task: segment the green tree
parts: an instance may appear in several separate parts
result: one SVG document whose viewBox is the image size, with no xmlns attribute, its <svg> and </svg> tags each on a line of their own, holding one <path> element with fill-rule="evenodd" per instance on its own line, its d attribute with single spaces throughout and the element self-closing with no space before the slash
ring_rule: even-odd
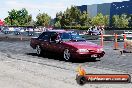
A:
<svg viewBox="0 0 132 88">
<path fill-rule="evenodd" d="M 64 10 L 64 13 L 60 12 L 56 14 L 55 24 L 56 23 L 58 23 L 58 20 L 60 22 L 61 26 L 75 26 L 79 24 L 80 18 L 81 13 L 80 10 L 78 10 L 76 6 L 71 6 L 71 8 L 67 8 L 65 12 Z"/>
<path fill-rule="evenodd" d="M 71 6 L 69 16 L 70 14 L 70 22 L 72 23 L 69 23 L 73 25 L 71 26 L 75 26 L 78 25 L 79 21 L 80 21 L 81 11 L 75 6 Z"/>
<path fill-rule="evenodd" d="M 104 22 L 106 27 L 107 26 L 108 28 L 109 24 L 109 15 L 105 15 L 104 18 Z"/>
<path fill-rule="evenodd" d="M 91 24 L 91 19 L 89 15 L 85 10 L 80 16 L 80 25 L 83 26 L 90 26 Z"/>
<path fill-rule="evenodd" d="M 71 23 L 70 13 L 70 9 L 67 8 L 66 11 L 65 10 L 62 16 L 61 23 L 62 26 L 69 26 Z"/>
<path fill-rule="evenodd" d="M 58 24 L 62 26 L 60 27 L 71 26 L 77 26 L 75 27 L 87 26 L 87 27 L 92 25 L 103 26 L 101 25 L 105 26 L 109 26 L 109 16 L 107 15 L 105 16 L 102 14 L 101 13 L 97 14 L 98 15 L 92 18 L 90 16 L 86 11 L 82 12 L 75 6 L 71 6 L 71 7 L 66 9 L 63 13 L 61 12 L 57 13 L 56 15 L 55 24 L 59 25 Z"/>
<path fill-rule="evenodd" d="M 100 26 L 105 25 L 103 26 L 107 26 L 109 21 L 109 17 L 107 16 L 103 16 L 103 14 L 102 13 L 98 13 L 97 16 L 93 17 L 92 20 L 92 25 Z"/>
<path fill-rule="evenodd" d="M 119 15 L 114 15 L 112 18 L 112 23 L 113 27 L 119 27 L 119 19 L 120 19 Z"/>
<path fill-rule="evenodd" d="M 39 13 L 36 18 L 37 19 L 36 24 L 38 26 L 45 26 L 46 27 L 50 25 L 51 18 L 48 14 L 44 13 L 40 14 L 42 13 Z"/>
<path fill-rule="evenodd" d="M 24 8 L 20 10 L 16 10 L 14 9 L 8 12 L 9 15 L 7 15 L 9 16 L 4 19 L 6 24 L 9 25 L 22 26 L 24 26 L 29 25 L 32 20 L 32 16 L 30 15 L 28 15 L 28 11 Z"/>
<path fill-rule="evenodd" d="M 126 16 L 128 15 L 122 14 L 120 17 L 120 21 L 119 19 L 120 23 L 120 27 L 123 28 L 128 28 L 130 18 L 128 17 Z"/>
<path fill-rule="evenodd" d="M 56 19 L 54 20 L 58 21 L 61 21 L 63 13 L 60 11 L 60 12 L 56 14 Z"/>
<path fill-rule="evenodd" d="M 63 14 L 60 10 L 60 12 L 56 14 L 56 17 L 54 22 L 54 26 L 58 28 L 61 28 L 62 25 L 63 24 L 62 20 L 62 16 Z M 62 22 L 62 24 L 60 23 Z"/>
<path fill-rule="evenodd" d="M 8 17 L 7 16 L 4 20 L 5 24 L 7 25 L 11 25 L 12 23 L 11 24 L 11 19 Z"/>
<path fill-rule="evenodd" d="M 123 14 L 122 15 L 118 16 L 120 15 L 114 15 L 112 18 L 112 22 L 114 27 L 121 28 L 128 28 L 130 17 L 126 16 L 128 15 Z"/>
<path fill-rule="evenodd" d="M 61 28 L 60 20 L 59 22 L 58 20 L 55 24 L 56 29 L 57 28 Z"/>
</svg>

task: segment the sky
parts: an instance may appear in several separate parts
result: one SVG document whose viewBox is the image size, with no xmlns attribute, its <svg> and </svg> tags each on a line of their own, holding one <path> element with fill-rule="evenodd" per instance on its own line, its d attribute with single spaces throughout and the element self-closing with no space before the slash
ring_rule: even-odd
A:
<svg viewBox="0 0 132 88">
<path fill-rule="evenodd" d="M 72 5 L 78 6 L 85 5 L 97 4 L 108 3 L 114 2 L 129 1 L 127 0 L 0 0 L 0 19 L 2 19 L 2 20 L 6 17 L 8 16 L 8 11 L 11 11 L 13 9 L 19 10 L 23 8 L 26 8 L 28 10 L 29 14 L 31 14 L 34 20 L 35 20 L 38 13 L 46 13 L 53 18 L 54 18 L 57 12 L 61 11 L 65 11 L 66 9 L 67 8 L 71 6 Z"/>
</svg>

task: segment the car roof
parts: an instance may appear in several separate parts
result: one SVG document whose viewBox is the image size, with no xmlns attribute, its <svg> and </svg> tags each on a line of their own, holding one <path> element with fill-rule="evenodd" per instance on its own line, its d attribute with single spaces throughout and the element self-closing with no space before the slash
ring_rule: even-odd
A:
<svg viewBox="0 0 132 88">
<path fill-rule="evenodd" d="M 48 32 L 57 32 L 61 33 L 67 31 L 65 30 L 48 30 Z"/>
<path fill-rule="evenodd" d="M 74 31 L 70 31 L 62 30 L 48 30 L 48 32 L 53 32 L 62 33 L 66 32 L 67 33 L 75 32 Z"/>
</svg>

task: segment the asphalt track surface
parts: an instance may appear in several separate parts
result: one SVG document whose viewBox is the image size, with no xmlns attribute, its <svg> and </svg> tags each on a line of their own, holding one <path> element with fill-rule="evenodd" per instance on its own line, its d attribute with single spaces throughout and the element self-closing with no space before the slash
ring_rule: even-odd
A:
<svg viewBox="0 0 132 88">
<path fill-rule="evenodd" d="M 50 55 L 39 57 L 36 55 L 35 50 L 33 50 L 30 46 L 30 41 L 0 41 L 0 52 L 5 53 L 8 55 L 6 56 L 12 59 L 16 59 L 22 61 L 30 62 L 33 63 L 37 63 L 43 65 L 52 66 L 50 67 L 55 67 L 67 70 L 69 70 L 72 68 L 68 68 L 66 67 L 68 63 L 74 70 L 79 64 L 83 64 L 81 65 L 88 67 L 100 68 L 109 70 L 119 71 L 127 73 L 132 73 L 132 53 L 126 53 L 122 55 L 120 54 L 120 50 L 123 49 L 123 42 L 120 42 L 119 45 L 119 50 L 112 50 L 114 49 L 113 46 L 114 43 L 112 41 L 108 41 L 104 43 L 104 47 L 106 54 L 101 59 L 93 60 L 89 60 L 73 62 L 66 62 L 64 61 L 60 58 L 59 57 Z M 91 41 L 97 44 L 100 44 L 100 41 L 96 40 L 98 41 Z M 24 58 L 18 59 L 19 55 L 21 58 L 22 56 L 26 58 Z"/>
<path fill-rule="evenodd" d="M 0 88 L 57 88 L 61 87 L 66 88 L 132 88 L 132 87 L 131 83 L 125 83 L 127 84 L 121 83 L 94 83 L 92 84 L 88 83 L 88 85 L 81 86 L 77 84 L 75 78 L 77 73 L 76 70 L 79 64 L 81 64 L 85 69 L 87 73 L 100 74 L 124 74 L 129 73 L 131 76 L 132 72 L 132 53 L 126 53 L 122 55 L 121 56 L 120 51 L 123 47 L 123 42 L 119 42 L 119 50 L 113 50 L 113 45 L 114 45 L 113 41 L 108 41 L 104 43 L 104 48 L 106 53 L 104 57 L 99 60 L 100 59 L 95 60 L 91 60 L 89 59 L 82 61 L 71 62 L 67 62 L 63 60 L 59 57 L 51 54 L 44 56 L 40 57 L 36 55 L 35 50 L 33 50 L 30 46 L 29 36 L 28 38 L 25 37 L 21 42 L 20 37 L 21 36 L 12 36 L 12 38 L 9 36 L 3 38 L 5 38 L 6 39 L 1 38 L 0 41 Z M 92 40 L 90 41 L 95 43 L 100 44 L 100 40 Z"/>
</svg>

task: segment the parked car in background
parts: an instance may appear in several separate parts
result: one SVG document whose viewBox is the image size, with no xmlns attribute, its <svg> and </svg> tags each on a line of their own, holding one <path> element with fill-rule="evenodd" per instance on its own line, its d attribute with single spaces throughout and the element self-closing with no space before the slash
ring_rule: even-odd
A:
<svg viewBox="0 0 132 88">
<path fill-rule="evenodd" d="M 21 33 L 21 29 L 19 28 L 14 28 L 14 34 L 16 35 L 20 35 Z"/>
<path fill-rule="evenodd" d="M 29 28 L 25 31 L 28 33 L 28 36 L 33 36 L 34 34 L 34 29 L 33 28 Z"/>
<path fill-rule="evenodd" d="M 88 29 L 87 34 L 92 35 L 100 35 L 101 34 L 101 30 L 99 28 L 95 27 L 92 27 Z"/>
<path fill-rule="evenodd" d="M 128 31 L 124 32 L 122 35 L 121 33 L 122 36 L 126 35 L 127 38 L 132 39 L 132 32 L 131 31 Z"/>
<path fill-rule="evenodd" d="M 52 30 L 44 32 L 38 37 L 36 38 L 31 38 L 30 46 L 34 49 L 36 49 L 36 53 L 39 55 L 43 55 L 42 54 L 47 52 L 50 53 L 54 53 L 58 55 L 63 57 L 65 61 L 66 60 L 67 61 L 75 59 L 83 59 L 92 58 L 94 59 L 103 57 L 105 53 L 103 49 L 104 48 L 100 46 L 91 42 L 87 41 L 83 38 L 82 38 L 76 33 L 72 31 L 58 30 Z"/>
<path fill-rule="evenodd" d="M 9 34 L 10 32 L 8 28 L 4 28 L 4 29 L 0 31 L 5 34 Z"/>
</svg>

